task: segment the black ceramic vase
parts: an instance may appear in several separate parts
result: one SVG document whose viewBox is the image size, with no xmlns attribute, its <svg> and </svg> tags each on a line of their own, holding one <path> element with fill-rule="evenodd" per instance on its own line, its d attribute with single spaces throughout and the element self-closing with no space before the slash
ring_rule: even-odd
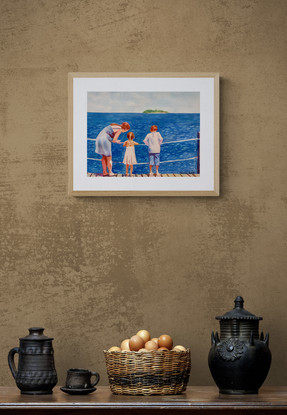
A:
<svg viewBox="0 0 287 415">
<path fill-rule="evenodd" d="M 54 363 L 54 353 L 52 345 L 52 339 L 43 334 L 44 328 L 29 328 L 30 335 L 20 339 L 20 347 L 16 347 L 10 350 L 8 357 L 9 366 L 16 383 L 22 394 L 51 394 L 53 388 L 57 382 L 57 375 Z M 18 365 L 18 369 L 15 367 L 14 356 L 17 352 L 19 354 Z"/>
<path fill-rule="evenodd" d="M 238 296 L 235 300 L 235 306 L 233 310 L 221 316 L 215 318 L 220 321 L 220 339 L 217 332 L 212 334 L 211 340 L 212 344 L 208 358 L 209 367 L 214 380 L 218 387 L 220 393 L 231 394 L 256 394 L 266 378 L 271 364 L 271 353 L 268 346 L 269 340 L 269 334 L 267 333 L 265 339 L 262 332 L 259 340 L 259 321 L 263 317 L 258 317 L 252 314 L 243 308 L 244 299 Z"/>
</svg>

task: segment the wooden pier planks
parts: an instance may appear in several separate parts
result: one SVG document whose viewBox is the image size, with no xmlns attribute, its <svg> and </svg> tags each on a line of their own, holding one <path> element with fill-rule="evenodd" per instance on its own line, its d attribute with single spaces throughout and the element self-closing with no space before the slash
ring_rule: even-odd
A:
<svg viewBox="0 0 287 415">
<path fill-rule="evenodd" d="M 200 175 L 198 174 L 160 174 L 160 177 L 200 177 Z M 103 177 L 103 174 L 93 173 L 87 173 L 87 177 Z M 150 177 L 148 174 L 133 174 L 132 178 L 133 177 Z M 115 175 L 111 177 L 130 177 L 132 176 L 127 176 L 123 174 L 115 174 Z M 159 177 L 154 174 L 152 177 Z M 108 177 L 110 176 L 106 176 L 104 177 Z"/>
</svg>

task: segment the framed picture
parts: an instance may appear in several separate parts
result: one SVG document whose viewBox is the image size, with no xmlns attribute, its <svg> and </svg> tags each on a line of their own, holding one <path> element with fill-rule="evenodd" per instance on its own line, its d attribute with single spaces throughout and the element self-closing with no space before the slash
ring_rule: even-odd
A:
<svg viewBox="0 0 287 415">
<path fill-rule="evenodd" d="M 199 73 L 69 73 L 69 194 L 73 196 L 219 196 L 219 74 Z"/>
</svg>

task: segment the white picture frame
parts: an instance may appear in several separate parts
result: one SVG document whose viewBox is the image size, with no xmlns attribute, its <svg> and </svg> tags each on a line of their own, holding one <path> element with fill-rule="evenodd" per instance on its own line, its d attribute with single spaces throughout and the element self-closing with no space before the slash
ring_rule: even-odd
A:
<svg viewBox="0 0 287 415">
<path fill-rule="evenodd" d="M 69 103 L 68 112 L 69 172 L 68 193 L 72 196 L 219 196 L 219 74 L 213 73 L 68 73 L 68 84 Z M 143 125 L 134 138 L 141 146 L 142 161 L 134 167 L 135 175 L 125 177 L 126 166 L 121 159 L 112 162 L 119 163 L 117 168 L 120 173 L 110 176 L 106 167 L 107 178 L 101 172 L 104 156 L 97 154 L 93 157 L 93 147 L 101 128 L 97 128 L 97 122 L 103 114 L 126 112 L 130 109 L 137 111 L 130 117 L 130 131 L 133 131 L 134 115 L 140 113 L 139 98 L 143 97 L 142 102 L 149 103 L 148 99 L 158 102 L 165 102 L 166 106 L 181 111 L 181 103 L 187 101 L 182 110 L 192 111 L 190 103 L 193 96 L 199 96 L 197 107 L 193 111 L 199 111 L 200 129 L 196 137 L 191 137 L 187 128 L 185 136 L 182 130 L 166 140 L 164 133 L 161 149 L 161 159 L 165 157 L 164 149 L 173 149 L 172 144 L 176 143 L 177 152 L 173 153 L 169 150 L 166 154 L 176 154 L 171 158 L 160 162 L 160 169 L 168 173 L 156 174 L 154 167 L 150 176 L 150 148 L 144 147 L 144 138 L 148 132 L 154 118 L 159 119 L 164 127 L 173 116 L 179 118 L 182 112 L 165 116 L 165 109 L 153 109 L 142 117 Z M 195 142 L 186 143 L 197 139 L 197 166 L 186 163 L 184 160 L 196 159 L 196 156 L 186 158 L 187 150 L 182 154 L 180 148 L 190 148 L 186 145 L 192 144 L 194 149 Z M 88 114 L 92 115 L 94 136 L 88 138 Z M 181 174 L 184 169 L 183 164 L 188 164 L 188 170 Z M 121 144 L 128 138 L 123 134 L 124 140 L 115 144 Z M 164 148 L 162 144 L 171 144 Z M 135 147 L 136 155 L 139 148 Z"/>
</svg>

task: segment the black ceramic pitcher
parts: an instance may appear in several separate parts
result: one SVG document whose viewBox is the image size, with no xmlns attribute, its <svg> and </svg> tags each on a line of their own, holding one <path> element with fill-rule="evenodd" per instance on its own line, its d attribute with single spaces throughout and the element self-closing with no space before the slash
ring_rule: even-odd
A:
<svg viewBox="0 0 287 415">
<path fill-rule="evenodd" d="M 17 386 L 21 391 L 22 394 L 51 394 L 53 388 L 57 383 L 57 375 L 54 363 L 54 353 L 52 345 L 53 338 L 46 337 L 43 333 L 44 329 L 42 328 L 35 327 L 29 329 L 29 335 L 23 338 L 20 338 L 20 347 L 16 347 L 10 350 L 8 357 L 9 366 Z M 14 359 L 15 353 L 19 353 L 18 370 L 16 370 Z"/>
</svg>

